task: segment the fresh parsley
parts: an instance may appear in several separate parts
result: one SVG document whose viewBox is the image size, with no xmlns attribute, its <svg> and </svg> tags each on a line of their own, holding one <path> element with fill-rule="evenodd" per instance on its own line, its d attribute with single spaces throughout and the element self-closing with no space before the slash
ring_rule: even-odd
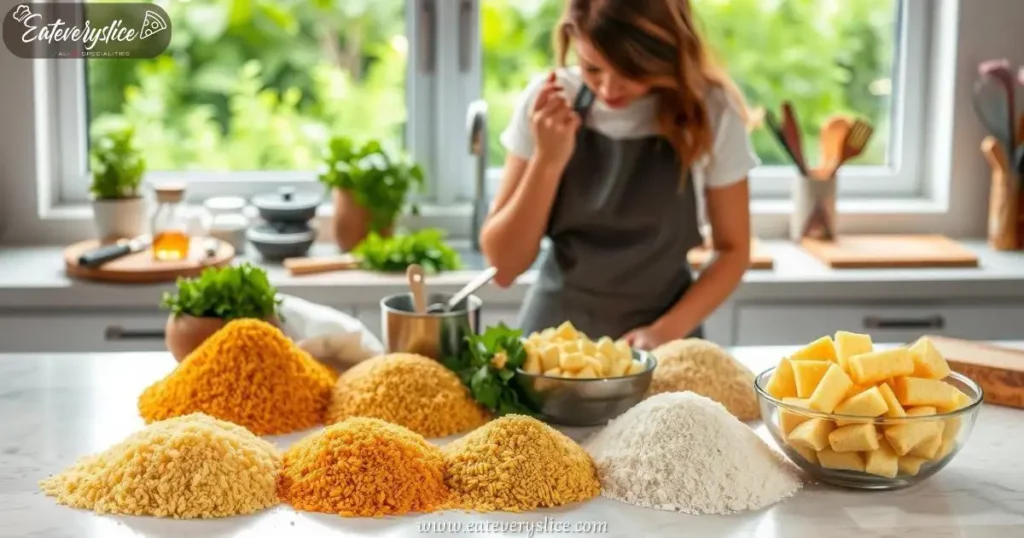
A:
<svg viewBox="0 0 1024 538">
<path fill-rule="evenodd" d="M 268 319 L 276 317 L 280 320 L 279 306 L 281 301 L 263 269 L 246 263 L 235 266 L 229 266 L 221 268 L 208 267 L 196 278 L 178 278 L 176 293 L 165 292 L 160 305 L 176 316 L 187 315 L 197 317 L 212 317 L 230 320 L 242 318 Z"/>
<path fill-rule="evenodd" d="M 457 374 L 464 385 L 468 387 L 474 399 L 491 412 L 500 415 L 514 413 L 532 416 L 536 414 L 515 384 L 515 371 L 525 363 L 527 354 L 521 340 L 522 331 L 510 328 L 502 323 L 488 328 L 482 334 L 467 336 L 467 348 L 460 356 L 444 358 L 442 363 Z"/>
<path fill-rule="evenodd" d="M 444 232 L 438 229 L 428 228 L 414 233 L 398 234 L 391 237 L 382 237 L 372 231 L 352 252 L 361 259 L 363 269 L 387 272 L 403 272 L 411 264 L 420 264 L 429 275 L 460 268 L 462 262 L 457 252 L 444 241 Z"/>
</svg>

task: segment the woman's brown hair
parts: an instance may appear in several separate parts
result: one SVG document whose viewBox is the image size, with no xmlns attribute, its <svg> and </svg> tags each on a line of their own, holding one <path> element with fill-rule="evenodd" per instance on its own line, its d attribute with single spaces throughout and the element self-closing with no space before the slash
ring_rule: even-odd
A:
<svg viewBox="0 0 1024 538">
<path fill-rule="evenodd" d="M 657 120 L 660 134 L 668 139 L 676 151 L 685 171 L 711 151 L 713 142 L 712 124 L 706 101 L 709 90 L 722 87 L 740 107 L 742 114 L 746 120 L 745 104 L 741 94 L 723 69 L 716 64 L 704 39 L 696 29 L 690 0 L 567 0 L 563 17 L 555 34 L 557 61 L 564 67 L 573 38 L 583 38 L 600 52 L 623 77 L 650 85 L 659 98 Z"/>
</svg>

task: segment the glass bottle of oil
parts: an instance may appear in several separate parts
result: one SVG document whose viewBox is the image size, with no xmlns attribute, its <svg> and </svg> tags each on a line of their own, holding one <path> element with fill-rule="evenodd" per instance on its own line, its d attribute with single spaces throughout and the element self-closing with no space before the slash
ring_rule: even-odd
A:
<svg viewBox="0 0 1024 538">
<path fill-rule="evenodd" d="M 188 257 L 190 238 L 188 234 L 189 223 L 183 202 L 185 189 L 184 185 L 178 184 L 160 185 L 155 188 L 158 205 L 152 220 L 153 245 L 152 247 L 153 255 L 156 260 L 167 261 L 183 260 Z"/>
</svg>

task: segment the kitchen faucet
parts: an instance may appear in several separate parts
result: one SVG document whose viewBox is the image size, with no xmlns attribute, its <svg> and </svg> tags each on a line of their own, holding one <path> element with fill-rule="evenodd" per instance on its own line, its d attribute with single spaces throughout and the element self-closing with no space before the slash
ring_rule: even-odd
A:
<svg viewBox="0 0 1024 538">
<path fill-rule="evenodd" d="M 482 225 L 482 220 L 488 212 L 486 188 L 486 174 L 488 166 L 488 136 L 487 119 L 488 107 L 486 101 L 481 99 L 472 102 L 468 108 L 467 119 L 467 129 L 469 137 L 469 152 L 476 157 L 476 163 L 471 230 L 471 243 L 474 251 L 480 252 L 480 232 Z"/>
</svg>

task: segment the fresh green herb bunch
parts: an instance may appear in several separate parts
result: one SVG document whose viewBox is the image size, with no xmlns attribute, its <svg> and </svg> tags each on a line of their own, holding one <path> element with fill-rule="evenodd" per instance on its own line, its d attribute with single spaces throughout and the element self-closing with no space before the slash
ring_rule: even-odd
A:
<svg viewBox="0 0 1024 538">
<path fill-rule="evenodd" d="M 444 242 L 444 231 L 439 229 L 427 228 L 411 234 L 400 234 L 386 238 L 372 232 L 353 249 L 353 253 L 360 258 L 364 269 L 388 272 L 403 272 L 411 264 L 420 264 L 427 273 L 434 274 L 444 271 L 461 268 L 461 261 L 457 252 Z"/>
<path fill-rule="evenodd" d="M 388 153 L 378 141 L 370 141 L 360 146 L 348 137 L 334 137 L 329 142 L 319 180 L 329 187 L 349 191 L 357 202 L 370 213 L 370 231 L 381 232 L 392 226 L 397 216 L 403 208 L 408 193 L 414 188 L 421 189 L 424 184 L 424 173 L 421 167 L 399 152 Z"/>
<path fill-rule="evenodd" d="M 277 291 L 270 283 L 265 271 L 248 263 L 220 268 L 207 268 L 196 278 L 186 279 L 181 277 L 177 282 L 177 293 L 165 292 L 161 305 L 175 316 L 188 315 L 196 317 L 211 317 L 229 320 L 242 318 L 269 319 L 274 317 L 281 318 L 278 311 L 281 299 L 277 297 Z"/>
<path fill-rule="evenodd" d="M 458 375 L 463 384 L 469 388 L 474 399 L 491 412 L 500 415 L 513 413 L 532 416 L 536 414 L 514 383 L 515 371 L 522 366 L 528 356 L 521 340 L 522 331 L 510 328 L 500 322 L 499 325 L 489 327 L 480 335 L 471 335 L 467 337 L 468 349 L 460 356 L 441 359 L 443 364 Z"/>
<path fill-rule="evenodd" d="M 99 125 L 93 132 L 90 153 L 90 165 L 92 176 L 92 183 L 90 189 L 95 198 L 103 200 L 133 198 L 139 196 L 139 190 L 146 168 L 146 163 L 141 152 L 135 145 L 135 130 L 130 124 L 118 122 Z"/>
</svg>

